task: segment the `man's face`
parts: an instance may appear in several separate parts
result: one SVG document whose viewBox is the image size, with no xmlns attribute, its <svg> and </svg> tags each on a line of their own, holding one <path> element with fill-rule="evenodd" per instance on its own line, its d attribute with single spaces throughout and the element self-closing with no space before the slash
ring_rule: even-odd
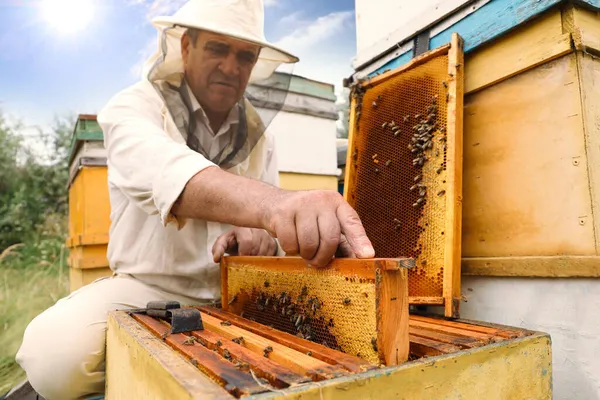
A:
<svg viewBox="0 0 600 400">
<path fill-rule="evenodd" d="M 228 112 L 243 96 L 252 70 L 258 58 L 259 46 L 240 41 L 224 36 L 208 32 L 199 32 L 196 43 L 185 33 L 182 38 L 182 54 L 187 82 L 201 105 L 211 111 L 221 113 Z"/>
</svg>

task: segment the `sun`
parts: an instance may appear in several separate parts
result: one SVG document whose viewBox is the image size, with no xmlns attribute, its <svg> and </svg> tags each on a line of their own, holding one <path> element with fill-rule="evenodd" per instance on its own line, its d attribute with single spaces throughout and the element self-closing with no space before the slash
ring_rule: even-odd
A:
<svg viewBox="0 0 600 400">
<path fill-rule="evenodd" d="M 40 10 L 41 16 L 46 22 L 50 28 L 61 34 L 74 34 L 83 31 L 91 22 L 94 15 L 94 9 L 92 0 L 41 0 L 40 5 Z"/>
</svg>

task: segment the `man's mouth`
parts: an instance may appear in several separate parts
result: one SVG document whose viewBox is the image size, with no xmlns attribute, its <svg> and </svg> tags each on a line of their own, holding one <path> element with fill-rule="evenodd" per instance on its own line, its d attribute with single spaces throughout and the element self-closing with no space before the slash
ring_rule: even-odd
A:
<svg viewBox="0 0 600 400">
<path fill-rule="evenodd" d="M 226 82 L 214 82 L 215 84 L 223 86 L 229 87 L 235 90 L 238 88 L 234 85 L 230 83 Z"/>
</svg>

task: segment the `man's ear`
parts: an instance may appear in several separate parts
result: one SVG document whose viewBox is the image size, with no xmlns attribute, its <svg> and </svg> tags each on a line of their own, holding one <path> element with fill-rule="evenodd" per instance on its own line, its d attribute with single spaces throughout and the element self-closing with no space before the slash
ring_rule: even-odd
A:
<svg viewBox="0 0 600 400">
<path fill-rule="evenodd" d="M 187 66 L 187 61 L 190 49 L 189 47 L 191 43 L 189 36 L 184 32 L 181 38 L 181 54 L 184 65 L 184 67 Z"/>
</svg>

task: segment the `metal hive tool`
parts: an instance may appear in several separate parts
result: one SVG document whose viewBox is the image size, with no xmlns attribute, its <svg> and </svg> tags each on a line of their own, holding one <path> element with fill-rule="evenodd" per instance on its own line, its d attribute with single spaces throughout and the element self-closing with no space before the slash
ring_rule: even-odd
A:
<svg viewBox="0 0 600 400">
<path fill-rule="evenodd" d="M 461 229 L 463 62 L 462 41 L 455 33 L 451 43 L 418 56 L 406 65 L 355 85 L 352 91 L 351 127 L 346 168 L 345 198 L 356 209 L 375 248 L 376 257 L 410 257 L 416 259 L 416 268 L 409 272 L 409 300 L 411 304 L 444 305 L 446 316 L 458 317 L 460 294 L 460 251 Z"/>
</svg>

